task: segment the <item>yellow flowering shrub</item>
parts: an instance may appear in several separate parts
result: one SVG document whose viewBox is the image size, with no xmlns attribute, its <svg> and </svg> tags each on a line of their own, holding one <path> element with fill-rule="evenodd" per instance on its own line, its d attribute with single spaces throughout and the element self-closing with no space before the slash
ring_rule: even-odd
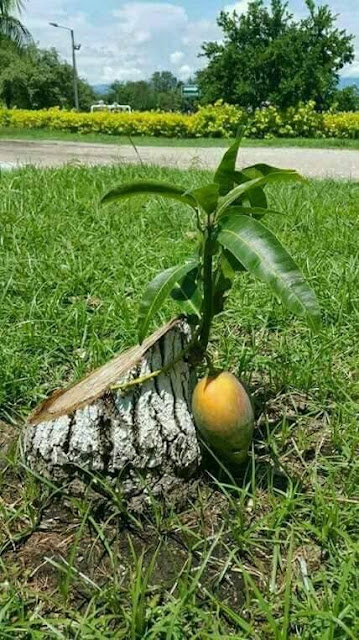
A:
<svg viewBox="0 0 359 640">
<path fill-rule="evenodd" d="M 347 112 L 345 113 L 327 113 L 323 115 L 323 133 L 325 138 L 359 138 L 359 112 Z"/>
<path fill-rule="evenodd" d="M 0 127 L 28 128 L 40 128 L 73 132 L 84 134 L 91 133 L 102 133 L 110 135 L 157 136 L 172 138 L 211 137 L 234 137 L 239 124 L 247 125 L 246 136 L 254 138 L 287 137 L 320 137 L 359 138 L 359 113 L 329 113 L 319 114 L 314 109 L 314 103 L 301 104 L 282 112 L 271 106 L 249 113 L 239 107 L 218 101 L 213 105 L 201 106 L 195 114 L 187 115 L 179 113 L 146 112 L 114 113 L 99 112 L 95 113 L 79 113 L 58 108 L 38 111 L 0 108 Z"/>
<path fill-rule="evenodd" d="M 207 105 L 199 108 L 197 112 L 192 116 L 189 117 L 192 119 L 192 125 L 196 136 L 211 137 L 231 137 L 235 136 L 239 125 L 246 124 L 248 120 L 248 116 L 246 111 L 236 106 L 227 104 L 220 100 L 212 105 Z"/>
</svg>

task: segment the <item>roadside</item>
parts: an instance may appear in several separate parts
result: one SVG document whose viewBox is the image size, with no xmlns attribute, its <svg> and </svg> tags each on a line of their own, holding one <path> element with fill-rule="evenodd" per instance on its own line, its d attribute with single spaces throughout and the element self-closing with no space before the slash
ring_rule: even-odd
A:
<svg viewBox="0 0 359 640">
<path fill-rule="evenodd" d="M 130 164 L 150 164 L 185 169 L 189 168 L 210 169 L 216 167 L 223 153 L 223 147 L 206 148 L 196 147 L 177 148 L 169 147 L 143 147 L 136 149 L 130 145 L 119 145 L 50 141 L 0 140 L 0 164 L 20 165 L 31 164 L 48 167 L 59 166 L 73 162 L 87 165 Z M 256 148 L 242 147 L 240 155 L 240 166 L 250 165 L 259 162 L 281 167 L 296 169 L 306 177 L 352 179 L 359 180 L 359 154 L 356 150 L 342 149 Z"/>
<path fill-rule="evenodd" d="M 45 129 L 33 129 L 1 128 L 0 133 L 0 140 L 11 140 L 50 141 L 55 140 L 72 142 L 129 145 L 129 136 L 116 136 L 98 133 L 79 134 L 65 131 Z M 330 139 L 310 138 L 286 138 L 256 139 L 244 138 L 243 147 L 265 147 L 286 148 L 290 147 L 311 148 L 338 148 L 359 149 L 359 139 L 334 138 Z M 225 147 L 233 139 L 217 138 L 172 138 L 145 136 L 132 136 L 132 142 L 137 146 L 166 147 Z"/>
</svg>

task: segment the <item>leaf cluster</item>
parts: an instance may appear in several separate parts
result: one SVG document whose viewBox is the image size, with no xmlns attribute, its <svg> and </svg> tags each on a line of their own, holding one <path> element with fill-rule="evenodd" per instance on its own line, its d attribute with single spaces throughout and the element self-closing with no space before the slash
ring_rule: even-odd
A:
<svg viewBox="0 0 359 640">
<path fill-rule="evenodd" d="M 6 42 L 0 48 L 0 97 L 8 108 L 14 107 L 28 109 L 45 109 L 54 106 L 73 108 L 73 70 L 70 64 L 61 60 L 56 49 L 40 49 L 34 44 L 24 46 L 21 52 L 10 42 Z M 88 110 L 96 98 L 93 89 L 87 82 L 79 78 L 78 83 L 80 110 Z"/>
<path fill-rule="evenodd" d="M 236 274 L 250 273 L 270 286 L 275 294 L 292 312 L 304 317 L 313 330 L 319 325 L 320 313 L 315 295 L 303 277 L 294 261 L 275 235 L 265 225 L 262 220 L 266 214 L 279 214 L 276 210 L 269 208 L 265 189 L 266 185 L 279 180 L 302 180 L 297 171 L 281 169 L 264 164 L 257 164 L 240 170 L 236 170 L 236 160 L 243 130 L 241 130 L 233 144 L 224 155 L 214 175 L 213 182 L 197 189 L 187 190 L 181 186 L 155 181 L 138 181 L 122 184 L 108 192 L 101 200 L 104 204 L 139 195 L 154 195 L 176 200 L 190 207 L 196 219 L 199 241 L 196 253 L 183 264 L 169 268 L 156 276 L 147 286 L 140 304 L 138 326 L 140 343 L 145 338 L 152 318 L 169 295 L 176 301 L 180 308 L 197 327 L 200 335 L 199 342 L 204 353 L 207 346 L 212 318 L 223 311 L 225 300 L 231 288 Z"/>
<path fill-rule="evenodd" d="M 221 98 L 226 102 L 254 109 L 269 103 L 281 109 L 296 105 L 300 102 L 314 101 L 318 110 L 326 109 L 333 103 L 335 91 L 339 78 L 338 73 L 343 66 L 353 61 L 354 57 L 353 37 L 336 26 L 337 17 L 327 5 L 316 6 L 313 0 L 306 0 L 308 16 L 296 20 L 288 9 L 288 4 L 283 0 L 271 0 L 269 5 L 262 0 L 253 0 L 242 14 L 221 12 L 217 22 L 223 33 L 223 42 L 207 42 L 202 45 L 202 55 L 208 59 L 208 66 L 197 75 L 204 103 L 213 102 Z"/>
</svg>

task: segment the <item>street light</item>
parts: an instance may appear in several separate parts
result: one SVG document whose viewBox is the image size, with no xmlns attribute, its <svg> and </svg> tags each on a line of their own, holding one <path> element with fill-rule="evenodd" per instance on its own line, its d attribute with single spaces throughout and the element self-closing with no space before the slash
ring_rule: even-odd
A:
<svg viewBox="0 0 359 640">
<path fill-rule="evenodd" d="M 79 110 L 78 84 L 78 79 L 77 75 L 76 64 L 75 51 L 79 50 L 81 46 L 80 44 L 76 45 L 74 38 L 74 33 L 73 29 L 60 25 L 54 22 L 49 22 L 50 26 L 70 31 L 71 37 L 72 58 L 73 74 L 73 84 L 74 94 L 75 108 L 78 112 Z"/>
</svg>

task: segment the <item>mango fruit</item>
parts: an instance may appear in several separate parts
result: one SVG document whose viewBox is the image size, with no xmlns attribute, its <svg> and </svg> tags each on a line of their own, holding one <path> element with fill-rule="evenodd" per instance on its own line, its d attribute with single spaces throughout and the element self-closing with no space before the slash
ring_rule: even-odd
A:
<svg viewBox="0 0 359 640">
<path fill-rule="evenodd" d="M 219 459 L 234 464 L 240 464 L 246 461 L 253 434 L 254 424 L 254 416 L 251 402 L 247 393 L 242 385 L 234 375 L 226 371 L 221 371 L 200 380 L 195 387 L 192 398 L 192 411 L 196 427 L 203 438 Z"/>
</svg>

